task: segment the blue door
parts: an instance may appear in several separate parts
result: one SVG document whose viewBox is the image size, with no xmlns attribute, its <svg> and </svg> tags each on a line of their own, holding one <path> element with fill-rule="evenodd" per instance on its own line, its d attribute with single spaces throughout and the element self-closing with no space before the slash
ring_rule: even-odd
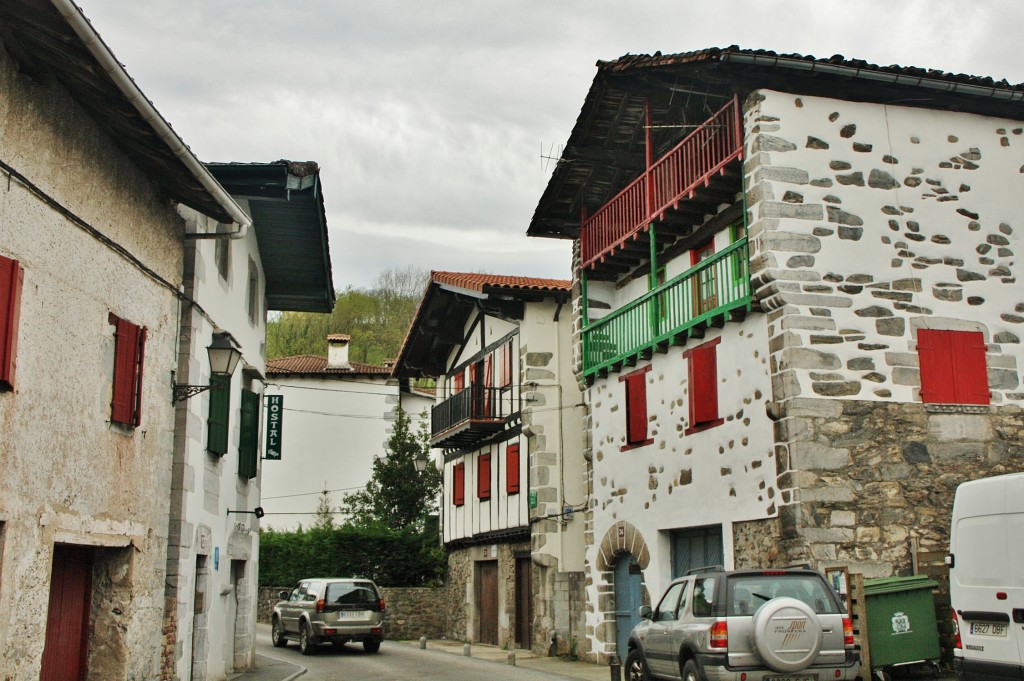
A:
<svg viewBox="0 0 1024 681">
<path fill-rule="evenodd" d="M 640 567 L 635 558 L 629 554 L 623 554 L 615 564 L 614 573 L 614 579 L 616 635 L 617 654 L 623 661 L 626 655 L 629 635 L 632 629 L 640 620 L 638 611 L 642 603 L 642 594 L 641 590 L 642 574 Z"/>
</svg>

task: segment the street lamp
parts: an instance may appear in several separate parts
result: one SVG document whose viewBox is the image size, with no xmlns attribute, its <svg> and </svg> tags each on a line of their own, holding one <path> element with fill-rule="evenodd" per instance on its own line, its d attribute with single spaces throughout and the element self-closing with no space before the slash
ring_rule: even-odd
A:
<svg viewBox="0 0 1024 681">
<path fill-rule="evenodd" d="M 242 354 L 232 336 L 226 332 L 214 333 L 212 342 L 207 348 L 210 367 L 213 375 L 230 377 L 233 373 Z M 216 390 L 222 388 L 223 382 L 209 385 L 204 385 L 173 384 L 173 403 L 184 401 L 196 395 L 209 390 Z"/>
<path fill-rule="evenodd" d="M 429 462 L 429 459 L 425 453 L 421 451 L 413 460 L 414 466 L 417 473 L 423 473 L 426 469 Z"/>
</svg>

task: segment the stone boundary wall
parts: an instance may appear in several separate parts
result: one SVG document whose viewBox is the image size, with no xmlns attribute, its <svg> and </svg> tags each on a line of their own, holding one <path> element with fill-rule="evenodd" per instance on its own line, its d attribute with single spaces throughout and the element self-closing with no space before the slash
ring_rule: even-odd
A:
<svg viewBox="0 0 1024 681">
<path fill-rule="evenodd" d="M 446 595 L 447 591 L 446 587 L 431 588 L 427 587 L 400 588 L 379 587 L 379 592 L 386 602 L 385 637 L 392 640 L 418 639 L 423 636 L 430 638 L 443 638 L 447 629 Z M 278 601 L 278 591 L 288 590 L 292 587 L 260 587 L 258 605 L 258 622 L 269 623 L 274 604 Z"/>
</svg>

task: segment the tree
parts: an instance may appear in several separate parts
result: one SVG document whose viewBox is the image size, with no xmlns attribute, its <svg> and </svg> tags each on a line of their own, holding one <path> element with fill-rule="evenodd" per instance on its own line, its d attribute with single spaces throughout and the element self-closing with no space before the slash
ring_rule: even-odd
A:
<svg viewBox="0 0 1024 681">
<path fill-rule="evenodd" d="M 341 508 L 348 514 L 349 522 L 355 525 L 370 525 L 379 524 L 394 530 L 409 529 L 422 531 L 427 528 L 429 517 L 437 512 L 437 497 L 441 484 L 441 473 L 430 462 L 422 473 L 416 472 L 414 461 L 418 456 L 429 456 L 429 433 L 426 418 L 422 419 L 418 428 L 414 431 L 408 415 L 399 406 L 393 429 L 388 441 L 386 456 L 375 458 L 371 477 L 364 490 L 346 495 Z"/>
<path fill-rule="evenodd" d="M 329 490 L 324 490 L 320 496 L 315 514 L 314 528 L 327 531 L 335 529 L 334 514 L 335 509 L 331 505 Z"/>
<path fill-rule="evenodd" d="M 379 274 L 373 287 L 369 289 L 347 288 L 336 293 L 336 303 L 332 314 L 320 314 L 300 312 L 285 312 L 267 323 L 267 355 L 270 359 L 305 354 L 324 356 L 326 349 L 326 336 L 331 333 L 343 333 L 351 335 L 350 360 L 359 363 L 378 365 L 396 356 L 409 326 L 429 277 L 426 271 L 413 267 L 389 269 Z"/>
</svg>

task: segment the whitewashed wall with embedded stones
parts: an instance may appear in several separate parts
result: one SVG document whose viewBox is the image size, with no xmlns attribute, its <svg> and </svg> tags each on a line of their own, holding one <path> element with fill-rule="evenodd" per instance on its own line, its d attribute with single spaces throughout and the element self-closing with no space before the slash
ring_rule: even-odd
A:
<svg viewBox="0 0 1024 681">
<path fill-rule="evenodd" d="M 920 379 L 916 349 L 917 328 L 979 330 L 986 336 L 992 404 L 1020 403 L 1024 398 L 1019 379 L 1024 312 L 1024 294 L 1017 280 L 1021 265 L 1014 259 L 1023 225 L 1017 200 L 1024 192 L 1024 126 L 1021 122 L 960 113 L 850 102 L 759 90 L 747 101 L 747 183 L 754 288 L 763 308 L 780 312 L 769 318 L 778 395 L 919 402 Z"/>
<path fill-rule="evenodd" d="M 721 425 L 689 434 L 688 360 L 683 357 L 684 347 L 674 347 L 650 360 L 595 381 L 588 391 L 592 442 L 593 492 L 590 537 L 587 553 L 589 602 L 597 605 L 587 618 L 592 650 L 598 654 L 614 650 L 614 632 L 607 625 L 610 616 L 614 622 L 614 606 L 605 596 L 611 592 L 612 575 L 608 568 L 616 552 L 627 548 L 640 560 L 645 586 L 655 598 L 672 578 L 670 530 L 721 525 L 726 566 L 732 565 L 732 522 L 775 517 L 781 496 L 777 492 L 772 427 L 764 406 L 770 398 L 766 318 L 757 313 L 742 322 L 729 322 L 721 329 L 709 329 L 704 339 L 691 341 L 686 348 L 721 338 L 717 347 L 718 395 Z M 625 450 L 627 409 L 625 386 L 619 376 L 650 365 L 646 376 L 649 444 Z M 607 540 L 621 523 L 626 525 L 625 544 L 612 546 Z"/>
</svg>

